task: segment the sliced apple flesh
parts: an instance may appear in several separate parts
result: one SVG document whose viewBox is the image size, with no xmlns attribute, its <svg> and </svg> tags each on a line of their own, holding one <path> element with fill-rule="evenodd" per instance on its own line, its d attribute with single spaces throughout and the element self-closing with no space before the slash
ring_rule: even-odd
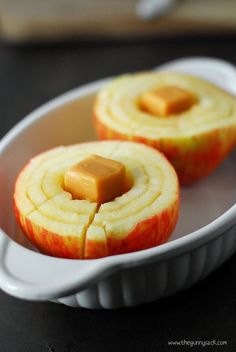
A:
<svg viewBox="0 0 236 352">
<path fill-rule="evenodd" d="M 210 83 L 199 78 L 176 72 L 151 72 L 126 75 L 113 80 L 104 87 L 98 95 L 94 108 L 94 122 L 99 138 L 103 140 L 119 139 L 139 142 L 153 147 L 165 154 L 176 170 L 181 184 L 188 184 L 208 175 L 225 159 L 236 143 L 236 99 L 228 93 Z"/>
<path fill-rule="evenodd" d="M 148 248 L 158 245 L 166 241 L 172 232 L 177 222 L 179 207 L 179 190 L 178 181 L 175 171 L 163 155 L 154 149 L 138 143 L 128 142 L 111 141 L 107 142 L 94 142 L 56 148 L 39 155 L 32 159 L 19 175 L 16 182 L 14 197 L 14 207 L 17 220 L 23 231 L 37 248 L 46 254 L 63 258 L 92 259 L 117 254 L 131 252 Z M 109 158 L 118 163 L 124 165 L 129 187 L 125 192 L 107 202 L 101 203 L 83 199 L 74 199 L 71 193 L 64 190 L 64 178 L 67 170 L 94 153 L 103 158 Z"/>
</svg>

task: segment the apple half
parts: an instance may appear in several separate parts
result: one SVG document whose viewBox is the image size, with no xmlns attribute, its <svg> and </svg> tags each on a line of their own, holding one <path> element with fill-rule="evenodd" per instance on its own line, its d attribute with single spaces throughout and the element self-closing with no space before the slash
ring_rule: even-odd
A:
<svg viewBox="0 0 236 352">
<path fill-rule="evenodd" d="M 211 173 L 228 154 L 236 144 L 236 98 L 212 84 L 199 78 L 176 72 L 147 72 L 142 73 L 125 75 L 117 78 L 103 88 L 97 97 L 94 109 L 94 121 L 98 136 L 103 140 L 119 139 L 140 142 L 153 147 L 164 153 L 177 172 L 181 184 L 189 184 Z M 191 93 L 195 98 L 195 103 L 184 111 L 166 116 L 155 115 L 143 110 L 139 101 L 146 92 L 158 90 L 169 86 L 174 86 Z"/>
<path fill-rule="evenodd" d="M 115 141 L 105 141 L 103 142 L 92 142 L 63 147 L 59 147 L 40 154 L 32 159 L 21 171 L 16 181 L 14 197 L 14 206 L 16 218 L 23 231 L 34 245 L 41 251 L 46 254 L 58 257 L 69 258 L 92 259 L 117 254 L 131 252 L 148 248 L 161 244 L 167 240 L 175 227 L 177 221 L 179 209 L 179 189 L 177 176 L 172 166 L 163 155 L 154 149 L 139 143 Z M 67 169 L 94 153 L 101 156 L 119 161 L 125 166 L 127 179 L 130 185 L 127 192 L 107 203 L 99 204 L 82 199 L 73 199 L 71 194 L 64 190 L 64 176 Z"/>
</svg>

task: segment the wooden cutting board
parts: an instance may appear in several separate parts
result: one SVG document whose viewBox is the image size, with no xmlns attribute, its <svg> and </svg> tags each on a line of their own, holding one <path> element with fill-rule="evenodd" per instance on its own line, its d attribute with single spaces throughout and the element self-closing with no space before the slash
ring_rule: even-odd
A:
<svg viewBox="0 0 236 352">
<path fill-rule="evenodd" d="M 135 12 L 135 7 L 137 0 L 42 0 L 2 0 L 0 3 L 1 27 L 1 36 L 9 40 L 18 41 L 55 39 L 82 36 L 107 36 L 111 37 L 138 36 L 143 36 L 155 34 L 164 34 L 189 31 L 198 32 L 220 30 L 236 30 L 236 0 L 179 0 L 174 8 L 164 17 L 150 21 L 144 21 L 138 18 Z"/>
</svg>

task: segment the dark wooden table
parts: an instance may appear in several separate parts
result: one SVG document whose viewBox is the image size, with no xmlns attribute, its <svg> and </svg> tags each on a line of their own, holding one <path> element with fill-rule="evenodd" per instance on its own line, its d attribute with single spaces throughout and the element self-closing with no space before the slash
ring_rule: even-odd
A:
<svg viewBox="0 0 236 352">
<path fill-rule="evenodd" d="M 93 311 L 82 309 L 74 309 L 61 305 L 50 303 L 32 303 L 13 298 L 0 291 L 0 352 L 80 352 L 89 351 L 104 352 L 108 351 L 119 352 L 126 350 L 133 351 L 180 351 L 189 350 L 218 351 L 236 351 L 236 287 L 235 278 L 236 256 L 234 256 L 213 274 L 193 287 L 172 297 L 131 309 L 123 309 L 112 311 Z M 119 74 L 128 71 L 148 69 L 166 61 L 185 56 L 203 55 L 219 57 L 236 64 L 236 34 L 228 36 L 152 39 L 145 41 L 105 42 L 92 40 L 60 45 L 14 47 L 0 44 L 0 107 L 1 111 L 0 138 L 4 135 L 13 125 L 29 112 L 44 102 L 74 87 L 106 76 Z M 176 340 L 194 341 L 199 340 L 214 340 L 227 340 L 227 346 L 199 347 L 192 349 L 188 346 L 170 347 L 167 341 Z"/>
</svg>

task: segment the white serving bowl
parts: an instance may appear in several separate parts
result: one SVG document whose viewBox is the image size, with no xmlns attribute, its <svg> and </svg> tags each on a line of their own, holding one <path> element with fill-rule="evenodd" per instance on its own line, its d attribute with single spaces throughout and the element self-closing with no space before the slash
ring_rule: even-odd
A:
<svg viewBox="0 0 236 352">
<path fill-rule="evenodd" d="M 22 166 L 34 155 L 45 150 L 62 144 L 66 145 L 90 140 L 95 138 L 91 121 L 92 109 L 95 94 L 105 81 L 103 80 L 74 90 L 61 96 L 46 104 L 29 115 L 10 131 L 0 142 L 0 242 L 0 286 L 5 292 L 20 298 L 32 300 L 51 300 L 75 307 L 98 308 L 111 308 L 132 306 L 170 295 L 195 283 L 208 275 L 233 254 L 236 248 L 236 152 L 232 154 L 211 176 L 181 191 L 181 209 L 180 218 L 176 229 L 168 243 L 151 249 L 93 260 L 71 260 L 55 258 L 41 254 L 29 244 L 16 225 L 12 208 L 12 198 L 15 179 Z M 215 82 L 232 93 L 236 93 L 236 72 L 234 66 L 219 60 L 204 58 L 190 58 L 175 61 L 162 66 L 158 69 L 172 69 L 195 74 Z"/>
</svg>

